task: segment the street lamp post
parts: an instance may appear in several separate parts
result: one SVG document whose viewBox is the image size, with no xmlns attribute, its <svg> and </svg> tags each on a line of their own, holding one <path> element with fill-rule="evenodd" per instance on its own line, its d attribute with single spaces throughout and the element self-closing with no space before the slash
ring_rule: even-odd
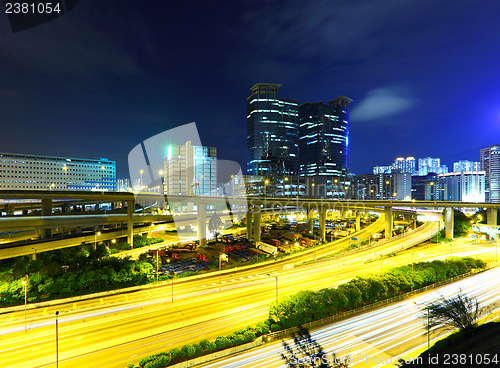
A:
<svg viewBox="0 0 500 368">
<path fill-rule="evenodd" d="M 426 309 L 427 315 L 427 336 L 428 350 L 430 347 L 430 321 L 429 306 L 426 305 L 424 308 Z M 416 302 L 413 302 L 413 304 L 418 305 Z"/>
<path fill-rule="evenodd" d="M 101 176 L 101 186 L 103 192 L 104 190 L 104 178 L 103 178 L 104 176 L 105 166 L 101 166 L 101 171 L 102 169 Z"/>
<path fill-rule="evenodd" d="M 21 282 L 24 287 L 25 304 L 24 313 L 24 317 L 25 333 L 27 333 L 27 282 L 26 280 Z"/>
<path fill-rule="evenodd" d="M 414 262 L 413 257 L 414 253 L 411 253 L 412 259 L 412 271 L 411 269 L 412 275 L 411 290 L 412 292 L 413 290 L 413 282 L 414 266 Z"/>
<path fill-rule="evenodd" d="M 58 319 L 59 311 L 57 311 L 55 312 L 56 322 L 56 368 L 58 368 L 58 335 Z"/>
<path fill-rule="evenodd" d="M 272 276 L 275 278 L 276 284 L 276 300 L 278 303 L 278 276 Z M 266 275 L 271 277 L 272 275 L 268 273 L 268 274 Z"/>
<path fill-rule="evenodd" d="M 264 197 L 267 197 L 267 185 L 269 184 L 269 180 L 267 178 L 264 182 Z"/>
<path fill-rule="evenodd" d="M 163 176 L 164 172 L 163 170 L 159 170 L 158 172 L 160 179 L 160 186 L 159 193 L 164 193 Z"/>
<path fill-rule="evenodd" d="M 63 168 L 63 169 L 65 173 L 65 182 L 66 190 L 68 190 L 67 175 L 68 166 L 67 168 L 66 164 Z"/>
<path fill-rule="evenodd" d="M 140 189 L 138 190 L 142 191 L 143 181 L 143 174 L 144 172 L 141 168 L 140 173 Z"/>
<path fill-rule="evenodd" d="M 224 253 L 220 253 L 219 251 L 219 292 L 221 292 L 221 283 L 222 285 L 221 276 L 221 263 L 222 259 L 226 260 L 227 262 L 227 255 Z"/>
<path fill-rule="evenodd" d="M 94 233 L 95 236 L 94 249 L 97 249 L 97 236 L 99 236 L 102 234 L 100 233 L 102 232 L 98 231 Z"/>
<path fill-rule="evenodd" d="M 158 274 L 159 270 L 159 249 L 156 249 L 156 280 L 158 284 L 159 278 Z"/>
<path fill-rule="evenodd" d="M 427 316 L 427 334 L 428 350 L 430 347 L 430 323 L 429 308 L 430 307 L 426 306 Z"/>
</svg>

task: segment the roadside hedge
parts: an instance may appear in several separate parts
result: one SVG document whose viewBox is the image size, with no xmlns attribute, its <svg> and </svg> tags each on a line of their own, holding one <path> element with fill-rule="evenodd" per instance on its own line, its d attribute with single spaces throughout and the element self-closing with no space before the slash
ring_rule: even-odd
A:
<svg viewBox="0 0 500 368">
<path fill-rule="evenodd" d="M 469 272 L 473 269 L 480 269 L 486 266 L 482 260 L 476 260 L 469 257 L 448 259 L 443 261 L 437 260 L 430 262 L 420 262 L 413 265 L 413 272 L 411 265 L 399 267 L 380 274 L 372 274 L 356 277 L 348 282 L 340 285 L 334 289 L 326 288 L 315 292 L 307 290 L 287 296 L 280 297 L 279 302 L 273 301 L 269 309 L 269 319 L 273 321 L 270 329 L 274 331 L 290 328 L 370 304 L 435 283 Z"/>
<path fill-rule="evenodd" d="M 218 336 L 213 342 L 205 339 L 196 344 L 186 344 L 181 349 L 175 348 L 171 349 L 168 353 L 164 353 L 156 354 L 142 358 L 139 362 L 139 367 L 141 368 L 164 367 L 170 364 L 174 364 L 210 353 L 246 343 L 254 341 L 258 337 L 269 332 L 269 321 L 264 322 L 259 322 L 255 327 L 249 326 L 246 328 L 238 330 L 226 336 Z M 160 356 L 167 357 L 169 358 L 169 362 L 164 365 L 149 365 L 159 361 L 164 362 L 160 360 Z"/>
</svg>

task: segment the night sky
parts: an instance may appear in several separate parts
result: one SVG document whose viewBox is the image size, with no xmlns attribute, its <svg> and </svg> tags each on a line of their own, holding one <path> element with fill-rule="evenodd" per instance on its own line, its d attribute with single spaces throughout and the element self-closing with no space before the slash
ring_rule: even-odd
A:
<svg viewBox="0 0 500 368">
<path fill-rule="evenodd" d="M 127 157 L 130 150 L 145 139 L 179 125 L 196 121 L 203 145 L 217 146 L 219 159 L 237 160 L 246 171 L 246 101 L 252 85 L 259 82 L 281 83 L 280 96 L 307 102 L 327 101 L 340 95 L 352 98 L 350 125 L 350 171 L 358 174 L 372 171 L 372 166 L 390 164 L 397 156 L 440 157 L 447 166 L 460 159 L 479 160 L 479 149 L 500 142 L 500 2 L 480 0 L 308 1 L 258 1 L 82 0 L 73 10 L 55 20 L 25 31 L 12 33 L 7 17 L 0 13 L 0 117 L 1 135 L 0 152 L 7 152 L 90 158 L 106 157 L 117 161 L 117 177 L 128 176 Z"/>
</svg>

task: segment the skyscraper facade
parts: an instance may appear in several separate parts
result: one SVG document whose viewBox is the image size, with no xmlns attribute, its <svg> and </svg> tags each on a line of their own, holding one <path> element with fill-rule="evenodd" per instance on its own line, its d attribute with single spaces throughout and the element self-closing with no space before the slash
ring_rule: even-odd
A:
<svg viewBox="0 0 500 368">
<path fill-rule="evenodd" d="M 348 104 L 353 101 L 345 96 L 341 96 L 326 103 L 313 103 L 307 102 L 299 106 L 299 170 L 300 176 L 341 176 L 346 175 L 348 166 L 349 148 L 349 121 Z"/>
<path fill-rule="evenodd" d="M 500 202 L 500 145 L 491 145 L 490 147 L 484 148 L 480 150 L 480 160 L 481 170 L 486 172 L 485 174 L 486 201 L 498 203 Z"/>
<path fill-rule="evenodd" d="M 418 175 L 423 176 L 425 176 L 430 173 L 437 173 L 439 172 L 440 164 L 440 159 L 438 158 L 424 157 L 426 158 L 419 158 L 418 161 Z"/>
<path fill-rule="evenodd" d="M 438 179 L 440 184 L 446 185 L 447 189 L 447 193 L 443 200 L 452 201 L 475 202 L 485 202 L 485 171 L 470 171 L 468 172 L 455 172 L 439 174 Z"/>
<path fill-rule="evenodd" d="M 465 171 L 463 172 L 474 171 L 480 171 L 481 169 L 480 162 L 476 162 L 465 160 L 461 160 L 459 161 L 454 163 L 453 166 L 453 171 L 456 172 L 460 172 Z"/>
<path fill-rule="evenodd" d="M 247 171 L 248 175 L 261 175 L 267 177 L 279 177 L 297 175 L 299 158 L 298 137 L 298 104 L 296 100 L 283 98 L 278 95 L 280 84 L 264 83 L 254 84 L 251 90 L 251 94 L 247 100 L 247 146 L 248 150 Z"/>
<path fill-rule="evenodd" d="M 192 145 L 190 140 L 183 145 L 176 145 L 172 144 L 167 147 L 167 153 L 164 162 L 164 168 L 163 172 L 164 178 L 164 193 L 178 195 L 216 195 L 217 179 L 217 169 L 216 148 L 212 147 L 198 146 Z"/>
<path fill-rule="evenodd" d="M 0 153 L 0 189 L 43 190 L 85 190 L 116 191 L 116 163 L 105 158 L 97 160 L 89 159 L 44 156 L 9 153 Z"/>
</svg>

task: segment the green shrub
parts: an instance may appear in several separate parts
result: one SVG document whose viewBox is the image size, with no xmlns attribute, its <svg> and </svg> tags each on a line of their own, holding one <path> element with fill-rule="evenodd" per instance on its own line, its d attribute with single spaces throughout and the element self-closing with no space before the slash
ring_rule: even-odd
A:
<svg viewBox="0 0 500 368">
<path fill-rule="evenodd" d="M 201 344 L 193 344 L 194 349 L 195 347 L 196 355 L 198 356 L 202 355 L 204 353 L 204 349 L 199 345 Z"/>
<path fill-rule="evenodd" d="M 215 343 L 213 342 L 209 342 L 209 344 L 207 348 L 207 352 L 211 353 L 217 350 L 217 347 Z"/>
<path fill-rule="evenodd" d="M 269 331 L 269 325 L 263 322 L 259 322 L 256 327 L 255 332 L 256 330 L 256 335 L 259 336 L 267 334 Z"/>
<path fill-rule="evenodd" d="M 237 346 L 243 344 L 247 342 L 245 339 L 244 335 L 240 334 L 238 335 L 236 335 L 232 343 L 233 346 Z"/>
<path fill-rule="evenodd" d="M 196 349 L 194 346 L 190 344 L 187 344 L 182 347 L 181 352 L 184 357 L 190 358 L 196 355 Z"/>
<path fill-rule="evenodd" d="M 215 343 L 217 350 L 222 350 L 227 348 L 230 347 L 231 343 L 229 339 L 228 339 L 224 336 L 220 336 L 216 338 Z"/>
<path fill-rule="evenodd" d="M 244 338 L 246 342 L 251 342 L 255 340 L 256 338 L 256 334 L 251 331 L 246 331 L 243 335 Z"/>
<path fill-rule="evenodd" d="M 133 363 L 129 363 L 128 365 L 127 363 L 127 368 L 134 368 L 135 365 Z"/>
<path fill-rule="evenodd" d="M 200 346 L 203 350 L 208 350 L 209 344 L 210 346 L 210 341 L 206 339 L 205 339 L 201 341 L 200 342 L 199 344 Z"/>
<path fill-rule="evenodd" d="M 278 324 L 272 324 L 270 327 L 271 332 L 275 332 L 281 330 L 281 326 Z"/>
<path fill-rule="evenodd" d="M 172 361 L 176 361 L 180 358 L 182 357 L 181 349 L 180 351 L 178 348 L 174 348 L 170 350 L 170 354 L 171 358 Z"/>
<path fill-rule="evenodd" d="M 156 359 L 156 355 L 151 355 L 146 357 L 145 357 L 140 360 L 139 363 L 139 367 L 143 368 L 144 367 L 150 362 L 154 361 Z"/>
</svg>

